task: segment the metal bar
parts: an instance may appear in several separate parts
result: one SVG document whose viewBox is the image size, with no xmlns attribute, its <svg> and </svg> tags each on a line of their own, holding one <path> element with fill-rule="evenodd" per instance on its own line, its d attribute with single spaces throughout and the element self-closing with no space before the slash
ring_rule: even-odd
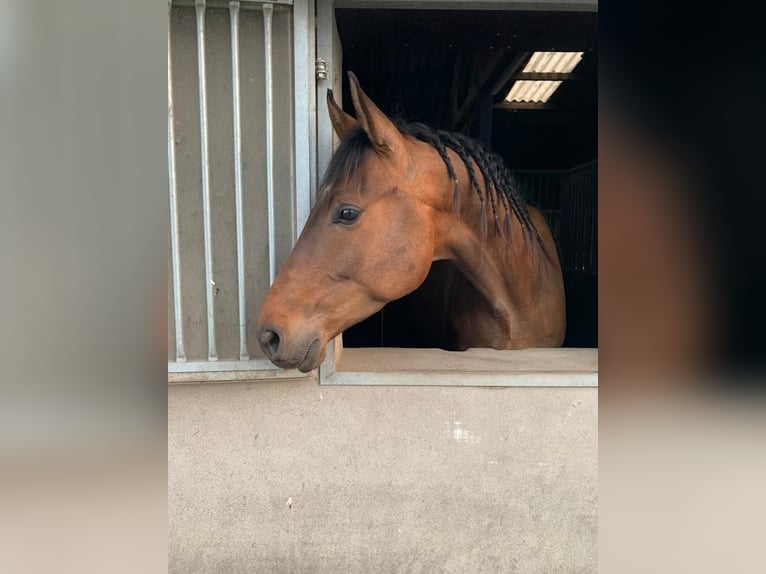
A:
<svg viewBox="0 0 766 574">
<path fill-rule="evenodd" d="M 285 7 L 286 8 L 293 5 L 293 0 L 241 0 L 241 10 L 260 10 L 263 4 L 268 3 L 276 5 L 278 9 Z M 209 8 L 227 8 L 230 0 L 207 0 L 205 5 Z M 175 6 L 195 6 L 195 0 L 171 0 Z"/>
<path fill-rule="evenodd" d="M 513 373 L 499 372 L 488 373 L 480 372 L 482 365 L 475 372 L 456 373 L 458 372 L 396 371 L 389 372 L 381 371 L 337 371 L 331 375 L 322 375 L 320 370 L 320 385 L 389 386 L 445 386 L 462 387 L 472 386 L 481 387 L 576 387 L 593 388 L 598 387 L 598 373 L 589 371 L 559 372 L 534 371 Z M 416 349 L 408 349 L 409 353 Z"/>
<path fill-rule="evenodd" d="M 215 327 L 215 312 L 213 267 L 212 254 L 211 219 L 210 185 L 208 143 L 208 124 L 206 82 L 205 47 L 205 0 L 195 0 L 196 11 L 197 38 L 200 114 L 201 157 L 202 171 L 203 219 L 205 270 L 207 315 L 208 347 L 208 361 L 218 361 L 216 346 Z"/>
<path fill-rule="evenodd" d="M 296 2 L 293 8 L 294 78 L 294 122 L 295 212 L 296 216 L 294 237 L 298 238 L 310 213 L 312 193 L 316 184 L 314 175 L 315 157 L 315 146 L 311 145 L 315 138 L 314 116 L 315 112 L 314 83 L 315 41 L 314 36 L 313 3 L 309 11 L 309 2 Z"/>
<path fill-rule="evenodd" d="M 461 0 L 419 0 L 414 2 L 410 0 L 336 0 L 333 8 L 368 9 L 399 9 L 403 10 L 412 9 L 484 10 L 503 11 L 539 11 L 562 12 L 598 12 L 598 0 Z"/>
<path fill-rule="evenodd" d="M 318 374 L 316 370 L 308 373 L 302 373 L 296 369 L 280 369 L 276 367 L 266 359 L 258 360 L 252 360 L 245 361 L 231 361 L 223 360 L 212 363 L 206 361 L 168 364 L 168 383 L 173 384 L 217 383 L 248 382 L 279 379 L 310 379 L 317 378 Z"/>
<path fill-rule="evenodd" d="M 274 146 L 273 137 L 273 89 L 272 66 L 272 22 L 273 6 L 265 3 L 262 8 L 264 19 L 265 82 L 266 120 L 266 157 L 267 191 L 268 232 L 269 264 L 269 271 L 270 285 L 274 281 L 276 274 L 275 208 L 274 203 L 274 181 L 273 150 Z"/>
<path fill-rule="evenodd" d="M 170 214 L 172 275 L 175 330 L 175 354 L 177 362 L 185 362 L 186 358 L 184 346 L 182 300 L 181 302 L 180 248 L 176 178 L 174 114 L 172 74 L 171 41 L 171 15 L 172 7 L 169 0 L 168 5 L 168 166 Z"/>
<path fill-rule="evenodd" d="M 232 80 L 233 108 L 234 158 L 235 184 L 237 269 L 238 285 L 240 360 L 249 360 L 247 341 L 247 323 L 245 285 L 244 252 L 243 195 L 242 168 L 242 146 L 240 108 L 240 68 L 239 45 L 239 19 L 240 1 L 231 1 L 229 5 L 231 26 Z"/>
<path fill-rule="evenodd" d="M 571 227 L 572 221 L 571 198 L 571 188 L 570 181 L 571 175 L 563 175 L 561 185 L 562 185 L 561 206 L 561 244 L 562 256 L 561 265 L 564 270 L 571 270 Z"/>
<path fill-rule="evenodd" d="M 335 361 L 334 368 L 325 369 L 325 362 L 320 368 L 320 384 L 470 386 L 598 387 L 598 348 L 527 349 L 491 351 L 491 356 L 472 352 L 481 350 L 476 349 L 463 352 L 447 352 L 435 349 L 408 349 L 406 355 L 399 354 L 394 361 L 390 349 L 380 348 L 352 349 L 343 349 L 342 356 Z M 371 362 L 390 365 L 390 367 L 373 371 L 365 370 L 365 366 Z M 492 371 L 496 376 L 488 376 L 487 360 L 494 364 Z M 442 366 L 446 363 L 456 363 L 447 369 Z"/>
<path fill-rule="evenodd" d="M 316 95 L 315 100 L 321 108 L 315 112 L 316 132 L 316 177 L 317 185 L 315 190 L 314 201 L 323 175 L 328 167 L 333 152 L 334 132 L 328 115 L 321 106 L 326 100 L 326 88 L 335 88 L 334 79 L 343 72 L 335 61 L 333 46 L 334 14 L 334 2 L 316 2 L 316 51 L 315 58 L 325 60 L 328 73 L 326 79 L 316 79 L 314 84 L 316 89 Z M 335 90 L 340 95 L 341 89 Z"/>
<path fill-rule="evenodd" d="M 251 359 L 247 361 L 235 360 L 220 360 L 213 363 L 206 361 L 188 361 L 182 364 L 168 363 L 168 373 L 175 373 L 204 372 L 221 372 L 271 370 L 282 370 L 273 365 L 268 359 Z M 293 372 L 293 376 L 302 377 L 311 375 L 303 374 L 296 370 L 286 370 Z"/>
<path fill-rule="evenodd" d="M 316 371 L 312 371 L 310 376 L 305 376 L 299 371 L 284 370 L 275 368 L 269 370 L 261 369 L 241 371 L 202 371 L 186 373 L 168 373 L 168 384 L 174 386 L 206 384 L 217 384 L 250 383 L 263 381 L 286 380 L 301 380 L 317 378 Z"/>
</svg>

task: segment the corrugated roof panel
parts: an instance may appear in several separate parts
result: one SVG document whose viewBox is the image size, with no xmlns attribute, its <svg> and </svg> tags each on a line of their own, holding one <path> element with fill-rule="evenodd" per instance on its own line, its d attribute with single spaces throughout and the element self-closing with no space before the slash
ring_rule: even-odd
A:
<svg viewBox="0 0 766 574">
<path fill-rule="evenodd" d="M 526 73 L 571 73 L 583 56 L 583 52 L 535 52 L 523 70 Z"/>
<path fill-rule="evenodd" d="M 580 61 L 584 52 L 534 52 L 529 61 L 522 71 L 524 73 L 571 73 Z M 536 80 L 517 80 L 512 86 L 504 101 L 511 102 L 546 103 L 561 84 L 561 81 Z"/>
<path fill-rule="evenodd" d="M 555 81 L 539 80 L 535 81 L 525 80 L 521 80 L 514 83 L 505 100 L 509 102 L 519 102 L 542 103 L 547 102 L 560 85 L 562 81 Z"/>
</svg>

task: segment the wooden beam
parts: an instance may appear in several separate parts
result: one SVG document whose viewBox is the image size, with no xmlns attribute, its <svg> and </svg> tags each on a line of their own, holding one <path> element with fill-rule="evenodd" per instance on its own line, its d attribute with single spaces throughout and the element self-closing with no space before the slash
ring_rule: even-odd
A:
<svg viewBox="0 0 766 574">
<path fill-rule="evenodd" d="M 492 133 L 492 125 L 493 107 L 492 96 L 490 92 L 486 91 L 480 94 L 479 99 L 479 123 L 478 138 L 480 142 L 489 149 L 491 147 Z"/>
<path fill-rule="evenodd" d="M 587 76 L 579 74 L 565 73 L 549 73 L 529 72 L 525 73 L 523 72 L 518 74 L 514 78 L 514 80 L 541 81 L 561 81 L 584 80 L 589 79 Z"/>
<path fill-rule="evenodd" d="M 496 113 L 494 116 L 495 124 L 499 130 L 508 125 L 545 125 L 576 124 L 580 125 L 587 124 L 597 125 L 597 111 L 595 108 L 579 109 L 549 109 L 537 110 L 499 109 L 495 108 Z"/>
<path fill-rule="evenodd" d="M 499 110 L 507 110 L 511 111 L 516 110 L 526 110 L 530 111 L 541 110 L 563 110 L 567 109 L 572 110 L 589 111 L 589 109 L 576 108 L 572 107 L 563 107 L 559 105 L 548 103 L 524 102 L 511 102 L 504 101 L 494 104 L 494 109 Z"/>
<path fill-rule="evenodd" d="M 469 91 L 452 120 L 451 125 L 452 129 L 459 129 L 466 120 L 473 109 L 476 101 L 485 84 L 488 82 L 498 64 L 506 54 L 503 50 L 497 50 L 480 70 L 472 75 L 472 82 Z"/>
<path fill-rule="evenodd" d="M 460 74 L 462 67 L 461 51 L 457 51 L 455 55 L 455 60 L 452 71 L 452 79 L 450 88 L 449 101 L 447 116 L 447 128 L 453 128 L 453 120 L 457 117 L 458 109 L 458 93 Z"/>
<path fill-rule="evenodd" d="M 495 96 L 503 90 L 505 86 L 517 73 L 521 66 L 527 62 L 531 52 L 522 52 L 515 57 L 502 72 L 493 85 L 490 91 L 493 96 Z"/>
</svg>

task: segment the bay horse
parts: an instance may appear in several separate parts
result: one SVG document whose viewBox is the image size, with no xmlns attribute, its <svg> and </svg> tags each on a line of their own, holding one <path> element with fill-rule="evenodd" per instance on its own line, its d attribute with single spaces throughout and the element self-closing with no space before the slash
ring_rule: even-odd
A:
<svg viewBox="0 0 766 574">
<path fill-rule="evenodd" d="M 356 119 L 341 110 L 328 89 L 327 104 L 333 128 L 341 140 L 317 193 L 317 201 L 298 240 L 266 296 L 260 312 L 257 329 L 261 349 L 276 366 L 308 372 L 322 364 L 328 342 L 349 327 L 379 311 L 384 305 L 415 291 L 422 292 L 419 320 L 432 320 L 442 335 L 439 346 L 456 351 L 478 346 L 500 349 L 562 346 L 565 332 L 565 302 L 562 273 L 554 240 L 542 213 L 524 202 L 503 160 L 464 135 L 437 131 L 418 123 L 398 125 L 384 114 L 363 91 L 354 73 L 348 73 Z M 451 265 L 432 265 L 436 261 L 449 261 Z"/>
</svg>

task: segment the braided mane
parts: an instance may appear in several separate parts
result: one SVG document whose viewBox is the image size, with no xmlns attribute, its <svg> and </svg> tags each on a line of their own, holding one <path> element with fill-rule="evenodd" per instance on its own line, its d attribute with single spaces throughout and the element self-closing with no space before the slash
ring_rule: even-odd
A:
<svg viewBox="0 0 766 574">
<path fill-rule="evenodd" d="M 456 216 L 460 216 L 460 199 L 457 176 L 447 150 L 452 149 L 466 166 L 471 186 L 480 201 L 480 229 L 483 237 L 487 234 L 488 205 L 491 210 L 496 233 L 511 237 L 511 211 L 521 223 L 524 236 L 530 233 L 537 234 L 526 204 L 512 175 L 502 159 L 496 154 L 486 149 L 476 141 L 462 134 L 436 130 L 421 123 L 407 123 L 396 121 L 397 128 L 404 134 L 429 144 L 436 149 L 444 163 L 450 180 L 454 182 L 453 209 Z M 361 128 L 357 128 L 345 137 L 332 158 L 321 188 L 326 188 L 332 184 L 350 181 L 354 172 L 361 163 L 364 154 L 371 146 L 368 136 Z M 483 179 L 483 186 L 479 181 L 479 173 Z"/>
<path fill-rule="evenodd" d="M 510 237 L 511 229 L 511 210 L 520 222 L 525 233 L 529 230 L 536 231 L 528 211 L 526 202 L 522 196 L 514 179 L 504 162 L 497 154 L 486 149 L 477 141 L 459 133 L 452 133 L 441 130 L 435 130 L 421 123 L 397 124 L 402 133 L 432 145 L 438 152 L 445 164 L 450 178 L 454 182 L 453 207 L 455 214 L 459 216 L 460 210 L 457 178 L 446 148 L 452 149 L 466 165 L 471 185 L 480 201 L 481 207 L 480 223 L 482 234 L 486 237 L 487 227 L 487 199 L 491 207 L 496 233 L 504 233 Z M 484 192 L 479 184 L 474 163 L 484 180 Z M 503 205 L 505 213 L 502 228 L 500 224 L 499 204 Z"/>
</svg>

